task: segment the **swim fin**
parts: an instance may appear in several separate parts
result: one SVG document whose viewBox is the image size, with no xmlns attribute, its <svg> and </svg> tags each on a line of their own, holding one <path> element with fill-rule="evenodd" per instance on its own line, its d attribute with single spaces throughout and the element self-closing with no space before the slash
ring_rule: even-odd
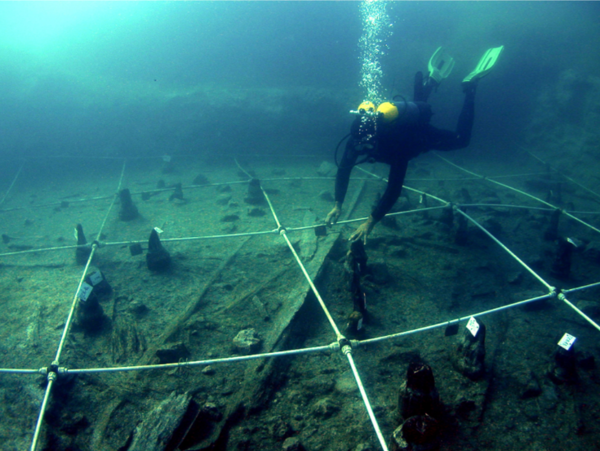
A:
<svg viewBox="0 0 600 451">
<path fill-rule="evenodd" d="M 432 79 L 438 84 L 444 79 L 448 77 L 452 70 L 454 66 L 455 62 L 453 58 L 448 54 L 446 50 L 439 46 L 431 57 L 428 64 L 429 76 Z"/>
<path fill-rule="evenodd" d="M 482 57 L 474 70 L 468 75 L 463 79 L 463 83 L 468 83 L 479 79 L 483 77 L 488 74 L 491 69 L 492 69 L 503 50 L 504 46 L 493 48 L 488 49 Z"/>
</svg>

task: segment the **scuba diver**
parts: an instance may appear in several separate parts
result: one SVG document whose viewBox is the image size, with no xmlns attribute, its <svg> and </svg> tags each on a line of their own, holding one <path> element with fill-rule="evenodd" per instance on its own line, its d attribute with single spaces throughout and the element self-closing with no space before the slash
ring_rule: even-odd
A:
<svg viewBox="0 0 600 451">
<path fill-rule="evenodd" d="M 382 162 L 390 165 L 387 188 L 367 220 L 350 237 L 350 241 L 363 240 L 366 245 L 368 236 L 374 227 L 390 210 L 400 196 L 409 161 L 424 152 L 431 150 L 449 151 L 467 147 L 470 141 L 474 117 L 474 105 L 475 93 L 478 81 L 491 70 L 503 49 L 503 46 L 489 49 L 480 60 L 474 71 L 464 78 L 462 83 L 465 99 L 459 118 L 456 132 L 436 128 L 430 124 L 432 113 L 430 105 L 426 103 L 430 93 L 449 75 L 454 65 L 454 60 L 440 46 L 431 58 L 428 65 L 429 73 L 426 78 L 418 71 L 415 77 L 413 102 L 402 100 L 382 103 L 376 108 L 371 101 L 363 101 L 354 113 L 358 116 L 353 122 L 343 157 L 338 166 L 335 189 L 335 205 L 324 221 L 328 225 L 335 224 L 340 217 L 352 170 L 355 165 L 370 161 Z"/>
</svg>

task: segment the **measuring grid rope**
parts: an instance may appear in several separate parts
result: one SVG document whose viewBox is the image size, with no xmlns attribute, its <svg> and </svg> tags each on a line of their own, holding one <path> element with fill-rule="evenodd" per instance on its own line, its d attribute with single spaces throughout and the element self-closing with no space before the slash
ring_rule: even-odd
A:
<svg viewBox="0 0 600 451">
<path fill-rule="evenodd" d="M 57 376 L 57 371 L 60 364 L 60 359 L 68 333 L 70 329 L 75 310 L 78 304 L 79 297 L 79 293 L 94 255 L 98 247 L 97 243 L 94 243 L 81 276 L 72 301 L 71 307 L 57 350 L 54 360 L 51 365 L 47 375 L 48 385 L 47 385 L 40 411 L 36 424 L 31 446 L 31 451 L 36 450 L 47 405 L 52 388 Z M 126 160 L 124 160 L 118 184 L 117 191 L 104 217 L 97 235 L 98 240 L 100 236 L 110 213 L 114 205 L 120 189 L 124 175 L 126 166 Z"/>
<path fill-rule="evenodd" d="M 513 191 L 517 192 L 559 211 L 567 216 L 597 232 L 600 233 L 599 229 L 576 217 L 562 209 L 555 206 L 534 196 L 515 188 L 485 177 L 481 178 Z M 460 209 L 456 210 L 470 220 L 501 246 L 507 251 L 523 266 L 551 291 L 555 289 L 548 284 L 538 275 L 490 233 L 473 219 Z M 572 303 L 569 301 L 563 292 L 557 295 L 558 299 L 562 301 L 599 331 L 600 326 Z M 473 175 L 478 175 L 451 162 L 445 158 L 435 153 L 436 156 L 455 168 Z M 594 286 L 595 284 L 590 285 Z"/>
<path fill-rule="evenodd" d="M 412 331 L 403 332 L 398 334 L 393 334 L 388 336 L 376 338 L 376 339 L 365 340 L 361 342 L 355 342 L 359 345 L 363 345 L 381 341 L 384 340 L 406 335 L 417 332 L 431 329 L 436 327 L 440 327 L 464 320 L 470 318 L 469 316 L 454 320 L 423 328 L 416 329 Z M 472 316 L 479 316 L 490 313 L 502 310 L 526 303 L 550 297 L 557 296 L 553 290 L 550 294 L 536 298 L 531 299 L 519 302 L 505 306 L 483 312 Z M 263 192 L 271 209 L 281 234 L 285 237 L 288 244 L 293 251 L 291 244 L 285 235 L 285 229 L 281 225 L 278 220 L 271 203 L 269 197 L 263 189 Z M 310 348 L 306 350 L 288 351 L 284 351 L 287 353 L 304 353 L 313 352 L 312 350 L 314 349 L 314 352 L 320 352 L 326 350 L 331 350 L 331 345 L 327 346 L 319 347 L 318 348 Z M 40 372 L 40 370 L 4 370 L 0 369 L 0 372 L 23 373 L 27 373 L 31 374 Z M 581 287 L 568 290 L 564 290 L 564 293 L 572 292 L 584 289 L 598 286 L 600 283 L 596 283 Z M 167 366 L 175 366 L 179 364 L 169 364 L 165 365 L 148 366 L 148 368 L 140 367 L 128 367 L 131 369 L 152 369 Z M 465 212 L 459 211 L 463 214 L 482 229 L 485 232 L 502 246 L 505 247 L 498 241 L 474 220 L 464 213 Z M 579 310 L 570 303 L 562 293 L 558 295 L 560 299 L 564 301 L 569 305 L 576 310 Z M 49 379 L 49 385 L 44 399 L 43 408 L 45 404 L 46 404 L 49 392 L 53 381 Z M 107 214 L 104 219 L 102 226 L 104 226 L 109 213 L 113 206 L 116 199 L 116 196 L 115 196 Z M 440 199 L 418 190 L 412 190 L 433 198 L 439 201 L 444 202 L 444 201 Z M 92 258 L 94 250 L 97 248 L 93 247 L 86 269 L 83 274 L 86 273 Z M 582 315 L 598 329 L 600 329 L 596 324 L 581 312 Z M 251 355 L 251 358 L 260 358 L 269 357 L 269 355 L 256 355 L 256 357 Z M 119 184 L 120 188 L 122 178 L 124 173 L 125 165 L 124 163 Z M 90 370 L 96 372 L 102 372 L 110 370 L 100 369 L 95 370 Z M 353 372 L 355 369 L 350 356 L 349 358 L 350 364 L 353 368 Z M 79 372 L 83 372 L 86 370 L 70 370 L 74 373 Z M 59 350 L 57 353 L 57 357 L 60 357 L 60 352 L 61 346 L 59 346 Z M 300 265 L 303 266 L 296 253 L 296 257 Z M 498 207 L 498 204 L 489 204 L 493 207 Z M 380 179 L 385 180 L 384 178 L 370 174 Z M 444 208 L 445 206 L 431 208 L 434 209 Z M 189 362 L 191 364 L 201 364 L 198 362 Z M 353 222 L 361 220 L 359 219 L 353 220 L 347 222 Z M 294 230 L 302 230 L 306 228 L 297 228 Z M 73 248 L 79 246 L 70 246 L 67 248 Z M 272 233 L 277 231 L 271 231 L 269 232 L 263 232 L 266 233 Z M 421 210 L 414 210 L 417 211 L 423 211 L 427 209 L 423 209 Z M 410 213 L 408 212 L 400 212 L 403 214 Z M 101 234 L 101 230 L 98 234 L 98 238 Z M 237 360 L 237 358 L 233 358 L 231 361 Z M 230 359 L 223 359 L 224 362 Z M 553 288 L 546 284 L 548 288 Z M 271 356 L 277 356 L 276 353 Z M 182 362 L 182 364 L 186 364 L 187 362 Z M 361 391 L 361 395 L 364 389 L 364 387 Z M 540 281 L 544 282 L 540 277 Z M 33 445 L 31 449 L 35 449 Z M 304 274 L 308 277 L 307 273 Z M 214 237 L 220 237 L 219 235 Z M 178 240 L 177 238 L 172 240 Z M 117 370 L 116 368 L 111 370 Z M 359 390 L 361 387 L 359 384 Z M 510 253 L 515 257 L 514 254 Z M 80 283 L 81 286 L 81 280 Z"/>
<path fill-rule="evenodd" d="M 289 239 L 287 236 L 286 230 L 281 224 L 278 218 L 272 203 L 267 193 L 261 185 L 259 185 L 262 192 L 268 204 L 281 236 L 284 238 L 298 265 L 310 286 L 313 293 L 317 299 L 330 324 L 336 335 L 336 339 L 342 352 L 347 358 L 367 412 L 378 439 L 381 447 L 384 451 L 388 451 L 387 445 L 373 411 L 368 397 L 352 356 L 352 344 L 341 333 L 313 281 Z M 236 160 L 238 167 L 244 171 Z"/>
</svg>

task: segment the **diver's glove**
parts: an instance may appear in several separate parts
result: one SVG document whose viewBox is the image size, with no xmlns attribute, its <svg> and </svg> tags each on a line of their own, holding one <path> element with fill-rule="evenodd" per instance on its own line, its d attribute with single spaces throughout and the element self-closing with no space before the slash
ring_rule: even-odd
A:
<svg viewBox="0 0 600 451">
<path fill-rule="evenodd" d="M 338 202 L 336 202 L 334 207 L 327 216 L 325 220 L 325 224 L 330 227 L 332 224 L 336 224 L 340 216 L 342 211 L 341 208 L 341 204 Z"/>
</svg>

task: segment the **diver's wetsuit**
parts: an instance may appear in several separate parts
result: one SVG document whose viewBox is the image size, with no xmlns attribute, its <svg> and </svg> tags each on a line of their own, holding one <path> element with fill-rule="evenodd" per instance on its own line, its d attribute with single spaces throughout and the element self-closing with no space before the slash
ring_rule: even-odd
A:
<svg viewBox="0 0 600 451">
<path fill-rule="evenodd" d="M 400 196 L 409 160 L 424 152 L 431 150 L 449 151 L 463 148 L 469 145 L 474 117 L 474 101 L 475 91 L 474 86 L 466 91 L 465 100 L 459 118 L 456 132 L 438 129 L 429 124 L 431 113 L 429 105 L 423 102 L 414 102 L 418 107 L 421 113 L 417 122 L 412 124 L 404 124 L 400 117 L 389 125 L 378 123 L 374 149 L 369 152 L 368 156 L 378 162 L 390 164 L 387 189 L 372 212 L 373 219 L 378 222 L 388 213 Z M 361 145 L 357 134 L 359 117 L 352 126 L 352 133 L 347 143 L 345 152 L 337 171 L 335 191 L 335 200 L 341 205 L 344 201 L 348 186 L 351 172 L 358 158 L 366 154 L 356 149 Z"/>
</svg>

